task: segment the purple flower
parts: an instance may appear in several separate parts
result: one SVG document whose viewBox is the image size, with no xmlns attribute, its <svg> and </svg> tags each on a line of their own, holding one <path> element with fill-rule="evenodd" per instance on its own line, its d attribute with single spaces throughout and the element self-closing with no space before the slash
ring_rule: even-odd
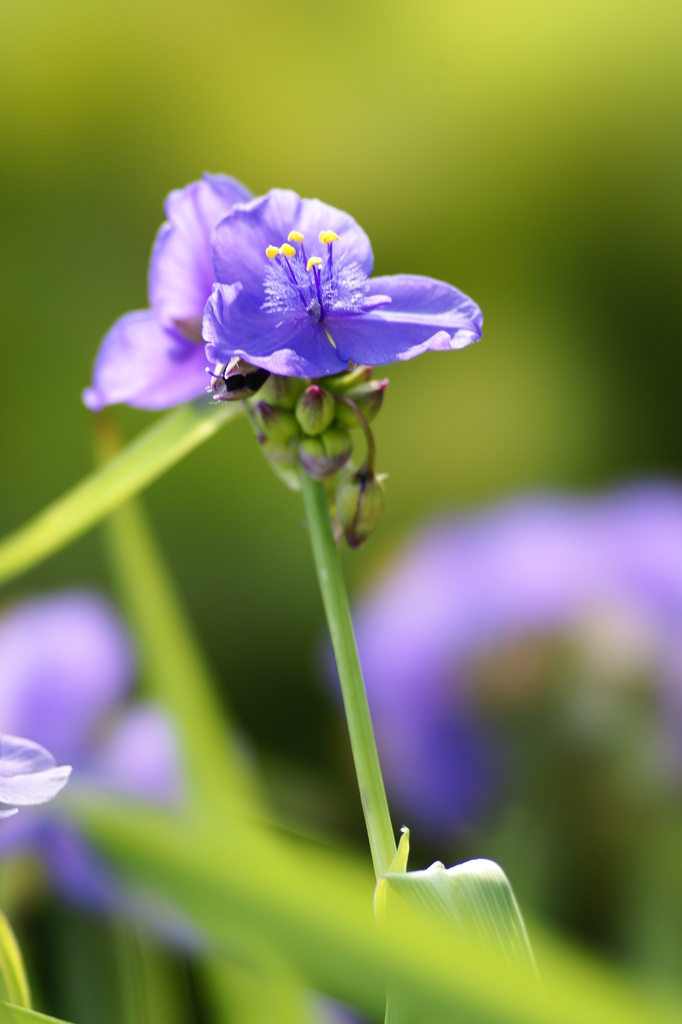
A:
<svg viewBox="0 0 682 1024">
<path fill-rule="evenodd" d="M 109 404 L 122 403 L 148 410 L 163 409 L 202 395 L 206 385 L 204 346 L 201 342 L 201 326 L 203 311 L 214 281 L 211 263 L 210 241 L 213 228 L 234 206 L 251 199 L 251 193 L 237 181 L 222 175 L 205 174 L 202 180 L 170 193 L 165 202 L 166 220 L 158 232 L 151 255 L 148 286 L 151 309 L 131 312 L 118 319 L 104 338 L 95 361 L 92 386 L 84 391 L 83 399 L 88 408 L 97 411 Z"/>
<path fill-rule="evenodd" d="M 409 359 L 429 349 L 446 350 L 462 348 L 481 337 L 482 314 L 476 304 L 456 288 L 431 278 L 409 275 L 371 278 L 373 255 L 368 237 L 349 215 L 317 200 L 302 199 L 291 191 L 275 189 L 264 196 L 232 209 L 216 229 L 213 242 L 213 265 L 217 282 L 206 308 L 203 326 L 208 361 L 223 365 L 236 356 L 253 365 L 284 376 L 319 377 L 347 370 L 350 363 L 377 365 Z"/>
<path fill-rule="evenodd" d="M 19 806 L 29 806 L 43 804 L 54 798 L 66 784 L 71 773 L 71 766 L 58 766 L 53 756 L 43 747 L 36 743 L 26 739 L 0 733 L 0 818 L 9 817 L 17 813 Z"/>
<path fill-rule="evenodd" d="M 359 607 L 355 619 L 359 648 L 388 786 L 406 810 L 424 825 L 440 828 L 469 822 L 482 814 L 502 787 L 502 752 L 480 703 L 477 668 L 502 653 L 500 680 L 511 698 L 514 688 L 512 647 L 527 638 L 567 634 L 585 659 L 588 679 L 610 681 L 632 674 L 657 681 L 658 718 L 656 751 L 664 771 L 681 774 L 682 752 L 682 489 L 671 484 L 642 484 L 596 498 L 533 497 L 511 502 L 483 513 L 432 525 L 414 540 Z"/>
<path fill-rule="evenodd" d="M 43 767 L 65 782 L 68 769 L 54 769 L 55 761 L 39 744 L 45 744 L 59 759 L 73 765 L 72 786 L 120 793 L 151 802 L 170 803 L 178 800 L 181 790 L 177 744 L 171 723 L 159 709 L 149 704 L 137 704 L 126 709 L 120 707 L 135 678 L 135 656 L 128 633 L 110 606 L 94 593 L 73 591 L 26 601 L 0 616 L 0 730 L 34 737 L 37 743 L 27 744 L 4 736 L 0 750 L 0 801 L 21 804 L 20 794 L 9 798 L 12 772 L 5 772 L 5 754 L 15 759 L 7 762 L 11 769 L 22 755 L 38 774 L 23 778 L 39 780 Z M 90 905 L 105 907 L 124 902 L 122 891 L 116 879 L 79 833 L 47 809 L 29 809 L 0 828 L 0 859 L 30 849 L 41 855 L 56 887 L 68 897 Z"/>
</svg>

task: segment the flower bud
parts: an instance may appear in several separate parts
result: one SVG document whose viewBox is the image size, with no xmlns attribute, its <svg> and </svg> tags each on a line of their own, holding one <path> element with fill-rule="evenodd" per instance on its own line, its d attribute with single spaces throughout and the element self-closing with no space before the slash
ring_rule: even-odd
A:
<svg viewBox="0 0 682 1024">
<path fill-rule="evenodd" d="M 235 356 L 229 363 L 217 363 L 211 375 L 211 383 L 205 390 L 213 396 L 214 400 L 227 401 L 239 400 L 248 398 L 257 392 L 264 384 L 270 375 L 269 371 L 253 366 Z"/>
<path fill-rule="evenodd" d="M 344 393 L 369 379 L 373 370 L 372 366 L 358 365 L 352 370 L 339 374 L 334 375 L 326 378 L 325 383 L 330 391 L 337 393 Z"/>
<path fill-rule="evenodd" d="M 337 491 L 337 514 L 349 546 L 356 548 L 362 544 L 378 525 L 383 515 L 385 504 L 385 490 L 381 478 L 369 472 L 364 467 L 341 483 Z"/>
<path fill-rule="evenodd" d="M 344 466 L 350 457 L 352 450 L 352 440 L 348 430 L 331 427 L 316 437 L 307 437 L 302 440 L 299 446 L 299 455 L 301 463 L 307 474 L 315 479 L 322 479 L 332 475 Z"/>
<path fill-rule="evenodd" d="M 303 393 L 297 402 L 295 414 L 299 424 L 306 434 L 312 436 L 319 435 L 330 426 L 335 417 L 336 407 L 334 400 L 329 393 L 318 385 L 311 385 Z"/>
<path fill-rule="evenodd" d="M 293 377 L 286 377 L 274 374 L 270 375 L 260 392 L 259 397 L 275 408 L 293 411 L 300 396 L 305 386 L 304 380 Z"/>
<path fill-rule="evenodd" d="M 357 386 L 346 392 L 346 397 L 353 401 L 368 422 L 372 421 L 378 413 L 383 402 L 384 393 L 390 381 L 386 379 L 379 381 L 368 381 Z M 351 409 L 342 402 L 337 402 L 336 415 L 336 423 L 351 429 L 360 427 L 361 425 Z"/>
<path fill-rule="evenodd" d="M 272 470 L 291 491 L 300 491 L 298 456 L 298 444 L 295 438 L 287 444 L 277 444 L 264 438 L 261 434 L 259 438 L 262 452 L 266 456 L 268 464 Z"/>
<path fill-rule="evenodd" d="M 275 445 L 287 445 L 293 438 L 298 437 L 300 433 L 297 421 L 293 413 L 282 409 L 276 408 L 264 401 L 258 401 L 253 406 L 254 417 L 264 440 Z"/>
</svg>

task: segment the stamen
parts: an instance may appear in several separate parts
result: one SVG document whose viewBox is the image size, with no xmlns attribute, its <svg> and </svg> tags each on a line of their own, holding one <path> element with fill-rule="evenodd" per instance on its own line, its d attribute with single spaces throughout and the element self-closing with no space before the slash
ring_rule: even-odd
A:
<svg viewBox="0 0 682 1024">
<path fill-rule="evenodd" d="M 306 269 L 309 273 L 311 269 L 322 264 L 323 261 L 321 257 L 316 256 L 312 256 L 307 260 Z"/>
<path fill-rule="evenodd" d="M 318 302 L 319 304 L 320 314 L 319 318 L 321 322 L 325 317 L 325 310 L 322 296 L 321 277 L 319 268 L 319 264 L 323 261 L 318 257 L 311 257 L 308 262 L 313 264 L 312 268 L 314 277 Z"/>
<path fill-rule="evenodd" d="M 303 306 L 307 309 L 307 298 L 298 281 L 293 268 L 289 260 L 289 256 L 295 256 L 296 252 L 291 245 L 285 243 L 278 252 L 281 252 L 284 257 L 283 263 L 293 284 L 297 291 Z"/>
<path fill-rule="evenodd" d="M 301 243 L 304 239 L 304 235 L 298 231 L 292 230 L 288 236 L 288 242 L 296 242 Z"/>
<path fill-rule="evenodd" d="M 333 347 L 336 349 L 336 344 L 333 339 L 329 331 L 325 326 L 324 329 L 327 338 Z"/>
<path fill-rule="evenodd" d="M 333 269 L 332 242 L 340 240 L 338 235 L 333 230 L 320 231 L 319 237 L 320 243 L 328 245 L 327 256 L 327 270 L 329 278 L 332 279 Z"/>
<path fill-rule="evenodd" d="M 272 260 L 278 255 L 280 250 L 277 246 L 269 245 L 265 251 L 268 258 Z"/>
</svg>

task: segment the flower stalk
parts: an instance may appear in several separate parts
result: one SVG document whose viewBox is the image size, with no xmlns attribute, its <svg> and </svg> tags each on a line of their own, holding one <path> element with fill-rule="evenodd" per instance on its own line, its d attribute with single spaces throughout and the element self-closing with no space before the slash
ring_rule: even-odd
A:
<svg viewBox="0 0 682 1024">
<path fill-rule="evenodd" d="M 396 852 L 396 843 L 390 816 L 352 624 L 347 594 L 333 534 L 326 493 L 323 485 L 301 472 L 301 486 L 315 564 L 340 682 L 354 761 L 375 873 L 378 879 L 388 871 Z"/>
<path fill-rule="evenodd" d="M 336 401 L 348 409 L 355 418 L 365 437 L 367 448 L 366 460 L 364 466 L 369 474 L 374 475 L 376 450 L 375 442 L 372 430 L 367 419 L 356 403 L 351 398 L 344 394 L 337 394 L 335 397 Z"/>
</svg>

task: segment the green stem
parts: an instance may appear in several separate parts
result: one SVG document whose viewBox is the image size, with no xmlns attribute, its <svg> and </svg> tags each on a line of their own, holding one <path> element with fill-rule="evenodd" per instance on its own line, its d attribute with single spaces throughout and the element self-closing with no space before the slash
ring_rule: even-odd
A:
<svg viewBox="0 0 682 1024">
<path fill-rule="evenodd" d="M 397 850 L 388 807 L 352 624 L 347 594 L 333 534 L 326 493 L 323 485 L 301 472 L 302 492 L 317 574 L 339 675 L 355 766 L 375 872 L 378 879 L 388 871 Z"/>
<path fill-rule="evenodd" d="M 163 416 L 107 463 L 94 471 L 28 522 L 0 540 L 0 584 L 30 569 L 77 538 L 131 497 L 141 491 L 193 450 L 216 433 L 220 427 L 243 412 L 243 402 L 210 404 L 206 402 L 185 405 Z"/>
</svg>

